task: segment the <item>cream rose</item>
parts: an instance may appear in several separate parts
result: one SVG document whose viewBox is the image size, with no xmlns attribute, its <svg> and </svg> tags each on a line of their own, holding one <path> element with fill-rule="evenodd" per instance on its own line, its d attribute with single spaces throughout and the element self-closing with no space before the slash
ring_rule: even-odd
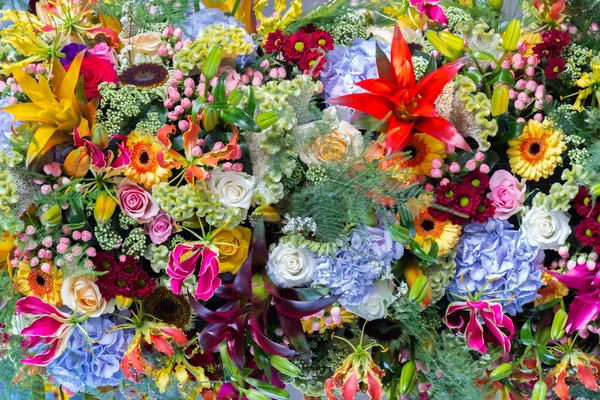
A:
<svg viewBox="0 0 600 400">
<path fill-rule="evenodd" d="M 387 314 L 387 307 L 397 299 L 393 294 L 393 286 L 391 282 L 387 281 L 376 281 L 374 290 L 369 295 L 366 301 L 358 305 L 346 305 L 345 308 L 356 315 L 368 321 L 384 318 Z"/>
<path fill-rule="evenodd" d="M 568 237 L 571 233 L 571 229 L 569 225 L 569 219 L 568 215 L 560 211 L 546 211 L 534 206 L 524 216 L 521 227 L 524 234 L 528 241 L 533 245 L 538 246 L 541 250 L 552 249 L 557 250 L 560 246 L 564 245 Z"/>
<path fill-rule="evenodd" d="M 297 247 L 290 247 L 280 242 L 271 253 L 267 265 L 267 273 L 272 280 L 278 285 L 282 287 L 295 287 L 312 281 L 315 268 L 315 254 L 307 248 Z"/>
<path fill-rule="evenodd" d="M 129 50 L 132 57 L 133 64 L 145 61 L 151 61 L 159 58 L 158 50 L 164 43 L 161 36 L 161 33 L 155 32 L 147 32 L 132 37 L 122 39 L 123 44 L 126 46 L 130 45 L 133 48 Z"/>
<path fill-rule="evenodd" d="M 225 206 L 239 208 L 246 210 L 250 207 L 256 179 L 254 177 L 242 172 L 228 171 L 224 171 L 216 167 L 211 173 L 211 177 L 208 182 L 210 191 L 218 195 L 220 200 Z"/>
<path fill-rule="evenodd" d="M 386 27 L 382 27 L 372 26 L 367 29 L 367 36 L 372 35 L 378 41 L 385 44 L 391 45 L 393 40 L 394 30 L 394 26 Z M 413 42 L 417 40 L 421 37 L 420 33 L 410 28 L 400 28 L 401 31 L 404 37 L 407 42 Z"/>
<path fill-rule="evenodd" d="M 112 312 L 115 306 L 111 305 L 103 298 L 97 285 L 92 280 L 87 277 L 77 277 L 75 278 L 68 278 L 64 280 L 61 290 L 61 295 L 64 305 L 77 312 L 92 317 L 98 317 L 102 314 Z"/>
</svg>

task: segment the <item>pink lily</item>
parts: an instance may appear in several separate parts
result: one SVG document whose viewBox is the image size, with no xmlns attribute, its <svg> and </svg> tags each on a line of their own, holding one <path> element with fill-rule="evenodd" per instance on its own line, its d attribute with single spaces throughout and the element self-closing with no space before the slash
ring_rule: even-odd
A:
<svg viewBox="0 0 600 400">
<path fill-rule="evenodd" d="M 104 145 L 102 144 L 97 145 L 89 140 L 82 138 L 77 127 L 74 127 L 74 145 L 80 147 L 84 147 L 91 160 L 91 165 L 99 170 L 109 167 L 112 169 L 116 169 L 125 167 L 129 165 L 131 152 L 126 148 L 127 137 L 123 135 L 115 135 L 109 138 Z M 114 138 L 119 139 L 123 143 L 117 143 L 119 150 L 119 154 L 116 158 L 112 151 L 108 150 L 107 155 L 103 152 L 108 144 L 107 143 Z"/>
<path fill-rule="evenodd" d="M 67 346 L 68 341 L 77 323 L 79 322 L 77 318 L 63 313 L 57 308 L 43 301 L 39 298 L 34 296 L 28 296 L 17 301 L 16 305 L 17 309 L 17 314 L 29 316 L 40 316 L 21 331 L 21 335 L 29 337 L 23 343 L 23 347 L 27 349 L 32 349 L 39 345 L 48 345 L 45 351 L 32 357 L 28 356 L 25 360 L 21 360 L 22 363 L 31 365 L 44 366 L 48 365 L 51 361 L 60 356 Z"/>
<path fill-rule="evenodd" d="M 438 22 L 442 24 L 447 24 L 448 20 L 442 8 L 436 4 L 440 1 L 434 0 L 435 1 L 423 0 L 410 0 L 410 4 L 414 7 L 423 15 L 423 14 L 429 19 Z"/>
<path fill-rule="evenodd" d="M 197 299 L 201 299 L 205 301 L 211 298 L 215 290 L 220 286 L 221 282 L 220 278 L 218 277 L 219 269 L 217 254 L 208 247 L 201 243 L 185 243 L 177 245 L 173 251 L 169 254 L 169 262 L 166 271 L 168 275 L 172 277 L 171 286 L 173 293 L 177 294 L 181 294 L 184 280 L 195 272 L 197 266 L 200 260 L 200 269 L 198 273 L 198 281 L 194 296 Z"/>
<path fill-rule="evenodd" d="M 585 264 L 577 266 L 563 275 L 554 271 L 547 271 L 569 288 L 578 290 L 577 295 L 570 305 L 567 321 L 565 329 L 568 334 L 572 333 L 583 328 L 587 327 L 589 323 L 597 318 L 600 313 L 600 270 L 596 268 L 589 271 Z"/>
<path fill-rule="evenodd" d="M 444 323 L 452 329 L 459 329 L 463 327 L 464 321 L 462 317 L 458 317 L 460 322 L 458 324 L 454 324 L 448 321 L 448 316 L 459 311 L 467 311 L 470 315 L 470 319 L 466 326 L 465 333 L 468 346 L 482 353 L 487 352 L 487 346 L 484 337 L 484 331 L 481 320 L 500 343 L 504 351 L 503 355 L 507 354 L 510 350 L 511 346 L 511 340 L 515 332 L 514 324 L 510 318 L 504 315 L 500 304 L 483 301 L 474 301 L 467 298 L 465 302 L 453 302 L 449 304 L 444 317 Z M 507 335 L 502 329 L 508 331 Z"/>
</svg>

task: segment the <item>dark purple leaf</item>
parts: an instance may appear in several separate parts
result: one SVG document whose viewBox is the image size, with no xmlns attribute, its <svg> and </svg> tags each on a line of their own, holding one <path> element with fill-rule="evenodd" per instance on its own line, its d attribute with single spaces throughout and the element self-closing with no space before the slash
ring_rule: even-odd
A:
<svg viewBox="0 0 600 400">
<path fill-rule="evenodd" d="M 282 329 L 283 329 L 285 335 L 288 339 L 292 345 L 298 352 L 303 353 L 305 357 L 310 354 L 310 349 L 306 337 L 305 337 L 301 322 L 298 318 L 289 317 L 283 314 L 279 313 L 277 315 Z"/>
<path fill-rule="evenodd" d="M 215 326 L 210 327 L 213 328 L 218 328 L 214 331 L 208 328 L 206 328 L 200 333 L 198 341 L 201 348 L 205 351 L 209 351 L 219 345 L 223 340 L 222 332 L 227 326 L 223 325 L 219 327 Z"/>
<path fill-rule="evenodd" d="M 254 249 L 251 249 L 245 261 L 236 275 L 233 284 L 232 288 L 235 295 L 239 296 L 243 296 L 247 298 L 252 298 L 252 261 L 253 253 Z"/>
<path fill-rule="evenodd" d="M 260 347 L 264 350 L 271 354 L 278 355 L 282 357 L 290 357 L 298 355 L 297 352 L 280 344 L 274 342 L 267 337 L 262 331 L 256 319 L 251 319 L 249 325 L 250 323 L 250 331 L 253 338 Z"/>
<path fill-rule="evenodd" d="M 266 266 L 268 255 L 265 230 L 264 219 L 262 215 L 256 223 L 254 229 L 250 248 L 253 250 L 252 262 L 252 266 L 254 271 L 262 271 Z"/>
<path fill-rule="evenodd" d="M 275 308 L 281 313 L 290 317 L 299 318 L 310 316 L 332 305 L 340 296 L 333 296 L 331 297 L 324 297 L 320 299 L 311 301 L 306 301 L 292 300 L 281 298 L 275 298 L 274 300 Z"/>
<path fill-rule="evenodd" d="M 188 299 L 192 307 L 200 317 L 202 319 L 213 324 L 223 324 L 232 323 L 234 319 L 242 314 L 243 310 L 237 302 L 229 302 L 218 311 L 214 311 L 210 310 L 196 300 L 192 295 L 188 295 Z"/>
</svg>

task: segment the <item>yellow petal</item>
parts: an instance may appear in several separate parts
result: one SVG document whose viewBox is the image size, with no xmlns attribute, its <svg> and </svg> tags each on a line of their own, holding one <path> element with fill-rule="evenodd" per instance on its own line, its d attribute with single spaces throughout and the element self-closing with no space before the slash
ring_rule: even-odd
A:
<svg viewBox="0 0 600 400">
<path fill-rule="evenodd" d="M 71 64 L 61 84 L 59 95 L 59 99 L 71 99 L 75 91 L 76 86 L 79 79 L 79 75 L 80 69 L 84 54 L 84 52 L 80 52 L 75 58 Z"/>
<path fill-rule="evenodd" d="M 43 75 L 39 75 L 39 92 L 42 96 L 43 94 L 44 99 L 50 103 L 53 103 L 55 100 L 54 95 L 50 86 L 47 80 Z"/>
<path fill-rule="evenodd" d="M 41 113 L 45 112 L 43 108 L 35 104 L 31 103 L 20 103 L 22 104 L 17 104 L 3 108 L 2 111 L 6 112 L 15 116 L 15 120 L 28 121 L 39 121 L 43 118 Z"/>
<path fill-rule="evenodd" d="M 40 93 L 40 85 L 37 81 L 24 71 L 19 69 L 14 71 L 13 74 L 17 82 L 32 101 L 36 103 L 44 101 L 44 97 L 42 93 Z"/>
<path fill-rule="evenodd" d="M 29 166 L 34 159 L 40 154 L 42 154 L 54 146 L 70 139 L 70 136 L 56 130 L 56 126 L 52 125 L 43 125 L 37 129 L 37 130 L 32 141 L 29 146 L 27 155 L 26 166 Z"/>
</svg>

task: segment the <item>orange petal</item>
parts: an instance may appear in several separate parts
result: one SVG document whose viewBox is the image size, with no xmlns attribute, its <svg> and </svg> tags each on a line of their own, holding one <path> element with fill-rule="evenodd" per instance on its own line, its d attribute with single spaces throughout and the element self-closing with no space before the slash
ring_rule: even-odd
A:
<svg viewBox="0 0 600 400">
<path fill-rule="evenodd" d="M 583 383 L 585 387 L 591 390 L 598 391 L 598 385 L 595 374 L 592 368 L 589 367 L 582 363 L 577 365 L 578 375 L 578 379 Z"/>
</svg>

